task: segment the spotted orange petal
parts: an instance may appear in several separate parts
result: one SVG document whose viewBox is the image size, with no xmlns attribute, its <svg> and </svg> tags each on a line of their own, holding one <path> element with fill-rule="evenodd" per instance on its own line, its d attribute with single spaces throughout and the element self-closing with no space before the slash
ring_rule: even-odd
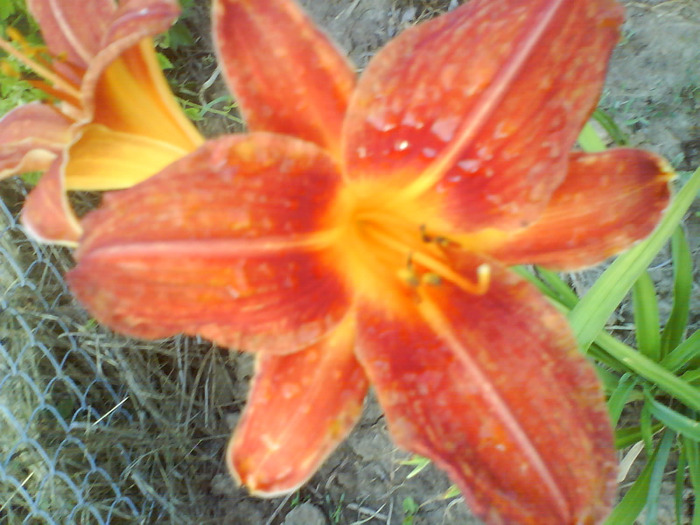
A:
<svg viewBox="0 0 700 525">
<path fill-rule="evenodd" d="M 123 333 L 146 338 L 157 338 L 179 333 L 198 334 L 225 346 L 282 353 L 293 352 L 316 342 L 345 316 L 348 305 L 347 293 L 324 250 L 329 240 L 322 224 L 340 177 L 331 158 L 313 144 L 284 136 L 261 134 L 229 136 L 210 142 L 138 186 L 108 195 L 101 207 L 84 219 L 85 234 L 75 255 L 78 265 L 66 276 L 75 295 L 99 321 Z"/>
<path fill-rule="evenodd" d="M 418 195 L 432 189 L 444 195 L 446 214 L 457 229 L 469 231 L 488 226 L 513 229 L 535 219 L 565 175 L 570 149 L 599 95 L 609 54 L 617 39 L 623 10 L 615 0 L 472 0 L 450 13 L 404 32 L 378 53 L 361 78 L 349 108 L 346 124 L 344 153 L 351 178 L 393 178 L 407 193 Z"/>
<path fill-rule="evenodd" d="M 488 292 L 480 296 L 463 292 L 448 282 L 419 289 L 420 301 L 391 316 L 367 303 L 359 305 L 358 356 L 376 389 L 394 439 L 401 446 L 434 460 L 462 490 L 473 511 L 490 524 L 516 523 L 538 525 L 597 524 L 608 511 L 614 489 L 616 464 L 610 425 L 600 385 L 592 368 L 578 351 L 565 319 L 529 284 L 498 265 L 464 256 L 455 268 L 470 276 L 480 262 L 490 264 L 492 281 Z"/>
<path fill-rule="evenodd" d="M 668 181 L 674 174 L 664 160 L 648 152 L 631 149 L 618 149 L 595 154 L 573 153 L 567 178 L 555 192 L 548 206 L 538 221 L 518 233 L 485 232 L 480 239 L 469 241 L 507 264 L 538 264 L 562 271 L 577 269 L 597 263 L 621 251 L 649 234 L 656 225 L 670 198 Z"/>
<path fill-rule="evenodd" d="M 352 67 L 327 36 L 322 33 L 294 2 L 286 0 L 218 0 L 212 5 L 217 54 L 226 80 L 241 106 L 250 130 L 279 132 L 314 142 L 337 156 L 340 145 L 340 132 L 347 104 L 355 83 L 355 75 Z"/>
<path fill-rule="evenodd" d="M 53 107 L 42 103 L 35 102 L 18 107 L 7 114 L 0 120 L 0 179 L 10 176 L 33 171 L 44 171 L 49 167 L 58 154 L 71 140 L 70 128 L 73 122 Z"/>
<path fill-rule="evenodd" d="M 70 62 L 77 66 L 86 67 L 99 50 L 102 44 L 102 38 L 116 8 L 114 0 L 91 0 L 87 2 L 77 2 L 73 0 L 27 0 L 27 5 L 30 11 L 39 24 L 43 38 L 49 48 L 50 52 L 55 56 L 64 56 Z"/>
<path fill-rule="evenodd" d="M 325 459 L 348 434 L 359 418 L 368 383 L 364 373 L 354 356 L 354 324 L 350 318 L 324 339 L 306 349 L 285 356 L 261 355 L 257 356 L 256 371 L 245 410 L 228 448 L 227 463 L 234 477 L 256 495 L 271 497 L 294 490 L 307 481 Z"/>
<path fill-rule="evenodd" d="M 22 210 L 21 219 L 24 226 L 33 237 L 43 242 L 66 245 L 74 247 L 82 233 L 82 229 L 69 203 L 66 195 L 63 175 L 64 171 L 65 155 L 58 155 L 26 199 Z"/>
</svg>

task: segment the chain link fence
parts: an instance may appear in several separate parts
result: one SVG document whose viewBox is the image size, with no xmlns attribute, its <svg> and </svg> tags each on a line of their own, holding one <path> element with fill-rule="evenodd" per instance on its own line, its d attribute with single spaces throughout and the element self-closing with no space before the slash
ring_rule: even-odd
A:
<svg viewBox="0 0 700 525">
<path fill-rule="evenodd" d="M 213 478 L 222 471 L 221 459 L 228 432 L 224 417 L 234 399 L 242 399 L 243 393 L 236 391 L 229 354 L 194 339 L 178 338 L 149 344 L 122 338 L 100 327 L 74 302 L 62 276 L 72 264 L 68 250 L 39 245 L 26 237 L 16 218 L 27 191 L 19 181 L 4 181 L 0 186 L 0 524 L 204 523 L 215 516 L 208 488 Z"/>
</svg>

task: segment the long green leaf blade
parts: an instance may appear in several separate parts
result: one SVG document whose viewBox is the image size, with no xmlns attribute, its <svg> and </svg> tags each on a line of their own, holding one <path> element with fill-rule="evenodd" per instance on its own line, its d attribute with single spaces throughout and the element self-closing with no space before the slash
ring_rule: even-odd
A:
<svg viewBox="0 0 700 525">
<path fill-rule="evenodd" d="M 644 507 L 649 488 L 650 479 L 654 463 L 658 453 L 659 447 L 657 446 L 643 470 L 627 493 L 613 510 L 605 522 L 605 525 L 632 525 Z"/>
<path fill-rule="evenodd" d="M 696 502 L 700 501 L 700 443 L 694 441 L 686 437 L 682 437 L 682 445 L 685 451 L 687 460 L 691 483 L 692 484 Z M 692 525 L 700 525 L 700 505 L 696 504 L 693 516 Z"/>
<path fill-rule="evenodd" d="M 647 400 L 650 404 L 651 412 L 653 416 L 676 432 L 696 441 L 700 442 L 700 422 L 692 419 L 662 404 L 655 400 L 648 398 Z"/>
<path fill-rule="evenodd" d="M 695 410 L 700 410 L 700 390 L 699 390 L 627 345 L 619 341 L 609 334 L 601 333 L 596 341 L 612 356 L 637 374 L 647 379 L 655 385 L 691 408 Z"/>
<path fill-rule="evenodd" d="M 693 282 L 692 274 L 693 264 L 689 246 L 682 227 L 678 227 L 672 237 L 672 254 L 674 273 L 674 292 L 672 310 L 661 337 L 661 351 L 664 356 L 677 346 L 683 339 L 687 325 L 690 306 L 690 298 Z"/>
<path fill-rule="evenodd" d="M 656 525 L 658 516 L 658 502 L 664 473 L 668 460 L 673 442 L 675 441 L 675 433 L 666 430 L 660 442 L 650 477 L 646 509 L 646 525 Z"/>
<path fill-rule="evenodd" d="M 660 330 L 659 309 L 653 282 L 647 271 L 644 271 L 634 285 L 632 291 L 635 325 L 635 334 L 639 351 L 646 356 L 655 361 L 659 361 L 661 357 L 661 341 Z"/>
<path fill-rule="evenodd" d="M 630 394 L 636 385 L 636 379 L 630 374 L 624 374 L 620 380 L 616 389 L 612 393 L 608 401 L 608 409 L 613 427 L 617 425 L 620 416 L 623 410 L 625 405 L 628 401 Z"/>
<path fill-rule="evenodd" d="M 700 358 L 700 330 L 694 332 L 691 336 L 673 350 L 662 360 L 661 365 L 671 371 L 677 371 L 686 365 L 691 364 Z"/>
</svg>

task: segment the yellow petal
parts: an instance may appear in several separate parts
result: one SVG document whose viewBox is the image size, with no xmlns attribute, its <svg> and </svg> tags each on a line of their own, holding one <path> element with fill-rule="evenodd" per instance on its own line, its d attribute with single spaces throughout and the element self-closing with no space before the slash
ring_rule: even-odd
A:
<svg viewBox="0 0 700 525">
<path fill-rule="evenodd" d="M 95 115 L 94 122 L 118 131 L 139 135 L 169 143 L 188 151 L 195 149 L 203 140 L 176 102 L 158 64 L 151 39 L 144 39 L 137 45 L 127 50 L 106 68 L 97 83 L 94 98 Z"/>
<path fill-rule="evenodd" d="M 174 161 L 186 155 L 189 151 L 167 142 L 139 135 L 115 131 L 98 124 L 91 124 L 86 126 L 80 140 L 70 148 L 70 157 L 66 170 L 66 187 L 70 190 L 111 190 L 128 188 L 152 176 Z"/>
</svg>

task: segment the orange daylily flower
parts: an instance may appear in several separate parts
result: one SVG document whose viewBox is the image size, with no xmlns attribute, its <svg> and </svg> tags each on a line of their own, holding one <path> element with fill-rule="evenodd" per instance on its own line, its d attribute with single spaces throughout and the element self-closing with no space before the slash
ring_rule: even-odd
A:
<svg viewBox="0 0 700 525">
<path fill-rule="evenodd" d="M 51 103 L 31 103 L 17 108 L 0 119 L 0 178 L 32 171 L 46 172 L 29 196 L 23 211 L 23 223 L 34 236 L 45 241 L 74 245 L 81 233 L 81 228 L 67 200 L 65 190 L 105 190 L 126 188 L 143 180 L 196 148 L 204 141 L 178 106 L 159 67 L 150 37 L 166 30 L 179 14 L 177 0 L 125 0 L 117 6 L 113 0 L 93 0 L 86 2 L 71 0 L 28 0 L 28 7 L 40 26 L 47 50 L 32 48 L 12 27 L 8 31 L 19 47 L 0 39 L 0 48 L 29 66 L 43 79 L 31 82 L 56 100 Z"/>
<path fill-rule="evenodd" d="M 608 511 L 614 490 L 616 462 L 609 420 L 597 376 L 579 351 L 564 317 L 532 286 L 506 267 L 533 262 L 564 271 L 596 263 L 649 234 L 669 200 L 667 165 L 651 153 L 626 148 L 592 155 L 570 151 L 599 94 L 608 56 L 618 37 L 623 11 L 615 0 L 473 0 L 443 16 L 405 31 L 376 55 L 356 85 L 352 69 L 329 41 L 290 0 L 215 0 L 215 33 L 221 67 L 247 118 L 251 133 L 214 139 L 141 184 L 106 197 L 101 208 L 86 216 L 76 267 L 67 277 L 75 294 L 97 319 L 123 333 L 149 339 L 181 333 L 201 335 L 222 345 L 258 353 L 256 371 L 246 408 L 226 454 L 232 474 L 255 494 L 270 496 L 294 490 L 308 479 L 357 421 L 369 384 L 374 386 L 394 440 L 402 447 L 430 458 L 457 483 L 473 510 L 488 523 L 579 524 L 600 522 Z"/>
</svg>

